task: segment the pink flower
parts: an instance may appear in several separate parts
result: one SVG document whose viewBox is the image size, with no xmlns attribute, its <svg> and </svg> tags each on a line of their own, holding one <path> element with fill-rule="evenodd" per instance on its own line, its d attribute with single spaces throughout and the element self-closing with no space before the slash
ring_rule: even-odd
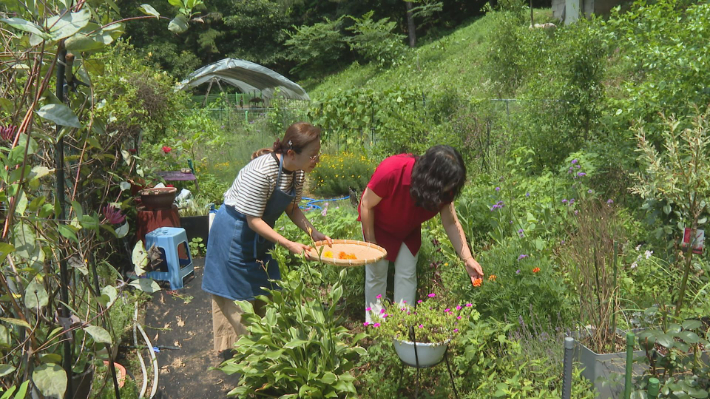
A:
<svg viewBox="0 0 710 399">
<path fill-rule="evenodd" d="M 418 300 L 417 303 L 422 303 L 423 301 L 422 300 Z"/>
<path fill-rule="evenodd" d="M 386 310 L 382 309 L 380 310 L 380 314 L 382 314 L 386 312 L 384 311 Z"/>
<path fill-rule="evenodd" d="M 454 329 L 453 332 L 455 333 L 459 331 L 458 329 Z"/>
<path fill-rule="evenodd" d="M 373 327 L 379 327 L 380 325 L 380 323 L 375 323 L 374 322 Z"/>
<path fill-rule="evenodd" d="M 381 293 L 380 295 L 379 293 L 376 297 L 377 299 L 381 299 L 382 297 Z"/>
<path fill-rule="evenodd" d="M 459 321 L 462 317 L 461 316 L 457 316 L 457 318 Z"/>
<path fill-rule="evenodd" d="M 417 327 L 421 329 L 422 327 L 423 329 L 423 325 L 421 324 Z"/>
<path fill-rule="evenodd" d="M 467 302 L 466 307 L 472 307 L 472 303 L 468 303 Z"/>
<path fill-rule="evenodd" d="M 456 308 L 456 310 L 461 310 L 462 308 L 462 306 L 461 305 L 457 305 Z"/>
<path fill-rule="evenodd" d="M 117 209 L 112 205 L 107 205 L 102 208 L 102 212 L 108 223 L 113 224 L 117 224 L 122 223 L 125 219 L 125 215 L 122 215 L 119 209 Z"/>
<path fill-rule="evenodd" d="M 172 148 L 168 146 L 163 146 L 162 149 L 165 154 L 167 154 L 172 151 Z"/>
<path fill-rule="evenodd" d="M 444 311 L 446 313 L 448 313 L 452 310 L 450 308 L 446 308 Z"/>
<path fill-rule="evenodd" d="M 364 322 L 363 324 L 364 326 L 368 326 L 370 323 L 368 322 Z"/>
<path fill-rule="evenodd" d="M 371 307 L 367 307 L 366 310 L 368 312 L 372 310 L 372 308 Z"/>
<path fill-rule="evenodd" d="M 432 298 L 436 296 L 436 295 L 435 293 L 431 293 L 427 295 L 429 296 L 427 297 Z"/>
</svg>

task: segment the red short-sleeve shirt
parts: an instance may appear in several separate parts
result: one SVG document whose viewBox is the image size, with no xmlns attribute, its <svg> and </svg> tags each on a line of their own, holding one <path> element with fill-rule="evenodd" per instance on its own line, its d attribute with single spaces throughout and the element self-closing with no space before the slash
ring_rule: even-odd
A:
<svg viewBox="0 0 710 399">
<path fill-rule="evenodd" d="M 435 216 L 440 212 L 432 212 L 416 205 L 410 193 L 411 177 L 415 159 L 411 154 L 402 154 L 388 157 L 378 165 L 367 187 L 383 199 L 373 208 L 375 237 L 378 244 L 387 250 L 387 260 L 395 261 L 402 243 L 405 243 L 412 254 L 416 255 L 421 246 L 421 224 Z M 357 210 L 360 214 L 360 206 Z"/>
</svg>

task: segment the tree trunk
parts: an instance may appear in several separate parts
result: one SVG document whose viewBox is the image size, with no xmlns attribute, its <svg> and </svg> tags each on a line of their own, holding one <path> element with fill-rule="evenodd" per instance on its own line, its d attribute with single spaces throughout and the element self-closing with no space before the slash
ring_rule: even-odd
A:
<svg viewBox="0 0 710 399">
<path fill-rule="evenodd" d="M 413 49 L 416 45 L 416 39 L 415 26 L 413 17 L 412 12 L 412 3 L 408 1 L 405 1 L 407 11 L 406 13 L 408 28 L 409 46 Z"/>
</svg>

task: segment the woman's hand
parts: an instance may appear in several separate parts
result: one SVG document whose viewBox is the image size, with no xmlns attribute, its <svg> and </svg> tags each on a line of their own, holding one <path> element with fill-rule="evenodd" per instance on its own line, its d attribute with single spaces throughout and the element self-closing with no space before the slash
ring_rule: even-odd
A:
<svg viewBox="0 0 710 399">
<path fill-rule="evenodd" d="M 484 274 L 481 266 L 476 260 L 470 257 L 465 260 L 465 267 L 470 277 L 472 285 L 476 287 L 475 280 L 483 278 Z"/>
<path fill-rule="evenodd" d="M 304 254 L 305 258 L 310 260 L 311 258 L 308 252 L 312 249 L 310 246 L 297 242 L 289 241 L 283 246 L 286 248 L 293 254 L 298 255 Z"/>
<path fill-rule="evenodd" d="M 331 245 L 332 247 L 333 239 L 328 236 L 316 230 L 312 231 L 312 236 L 311 236 L 314 241 L 326 241 L 330 247 Z"/>
</svg>

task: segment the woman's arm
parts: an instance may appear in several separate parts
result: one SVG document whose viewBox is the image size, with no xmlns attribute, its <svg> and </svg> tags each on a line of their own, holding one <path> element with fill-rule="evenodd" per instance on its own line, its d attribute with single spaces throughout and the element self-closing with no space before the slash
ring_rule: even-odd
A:
<svg viewBox="0 0 710 399">
<path fill-rule="evenodd" d="M 440 212 L 443 226 L 454 248 L 464 263 L 466 270 L 470 277 L 472 285 L 475 279 L 483 277 L 483 273 L 482 268 L 478 262 L 474 259 L 468 247 L 466 238 L 462 228 L 457 218 L 455 208 L 452 202 Z"/>
<path fill-rule="evenodd" d="M 311 238 L 315 241 L 326 240 L 332 246 L 332 239 L 319 231 L 313 226 L 299 207 L 292 203 L 287 207 L 286 212 L 293 223 L 302 230 L 310 235 Z"/>
<path fill-rule="evenodd" d="M 307 254 L 310 247 L 307 245 L 296 242 L 293 242 L 287 239 L 278 233 L 261 218 L 247 215 L 247 222 L 250 229 L 251 229 L 261 236 L 272 242 L 280 245 L 288 249 L 293 254 L 299 255 L 305 252 L 306 253 L 306 257 L 310 259 Z"/>
<path fill-rule="evenodd" d="M 382 199 L 367 187 L 364 191 L 360 205 L 360 213 L 364 239 L 366 242 L 370 242 L 377 245 L 374 229 L 374 213 L 373 209 Z"/>
</svg>

